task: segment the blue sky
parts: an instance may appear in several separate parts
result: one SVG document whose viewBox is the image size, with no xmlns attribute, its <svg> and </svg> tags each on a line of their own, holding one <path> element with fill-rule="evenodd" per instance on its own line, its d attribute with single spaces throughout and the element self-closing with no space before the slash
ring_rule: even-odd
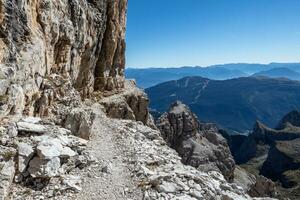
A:
<svg viewBox="0 0 300 200">
<path fill-rule="evenodd" d="M 126 56 L 127 62 L 126 67 L 157 67 L 196 66 L 194 65 L 206 66 L 214 64 L 244 62 L 251 63 L 290 62 L 300 61 L 300 0 L 129 0 L 126 38 L 127 40 L 127 49 Z"/>
</svg>

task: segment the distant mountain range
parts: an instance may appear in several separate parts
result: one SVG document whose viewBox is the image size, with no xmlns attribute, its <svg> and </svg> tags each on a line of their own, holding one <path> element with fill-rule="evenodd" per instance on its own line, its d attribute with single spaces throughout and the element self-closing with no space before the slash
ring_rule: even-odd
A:
<svg viewBox="0 0 300 200">
<path fill-rule="evenodd" d="M 257 64 L 239 63 L 236 63 L 232 64 L 214 65 L 208 67 L 222 67 L 226 69 L 233 70 L 239 70 L 243 72 L 251 75 L 258 72 L 263 71 L 265 71 L 276 68 L 287 68 L 294 71 L 299 72 L 300 72 L 300 63 L 279 63 L 261 64 Z"/>
<path fill-rule="evenodd" d="M 170 68 L 126 68 L 125 73 L 127 78 L 136 80 L 139 87 L 146 88 L 153 86 L 157 84 L 172 80 L 176 80 L 188 76 L 199 76 L 215 80 L 223 80 L 242 77 L 247 77 L 253 75 L 253 74 L 258 75 L 274 77 L 281 77 L 288 78 L 294 80 L 300 80 L 298 76 L 300 73 L 300 63 L 282 63 L 260 64 L 254 64 L 238 63 L 236 64 L 213 65 L 208 67 L 198 67 L 200 66 L 192 67 Z"/>
<path fill-rule="evenodd" d="M 300 73 L 292 70 L 288 68 L 272 68 L 272 69 L 265 71 L 258 72 L 252 75 L 253 76 L 264 76 L 274 78 L 287 78 L 293 80 L 300 80 Z"/>
<path fill-rule="evenodd" d="M 294 81 L 286 79 L 275 79 L 262 77 L 248 77 L 225 80 L 212 80 L 200 77 L 188 77 L 175 81 L 171 81 L 163 83 L 145 90 L 150 99 L 150 108 L 159 113 L 166 111 L 172 102 L 179 100 L 186 104 L 203 120 L 209 122 L 213 122 L 230 131 L 245 132 L 252 129 L 256 120 L 259 120 L 270 127 L 275 127 L 283 115 L 295 109 L 300 109 L 300 81 Z"/>
</svg>

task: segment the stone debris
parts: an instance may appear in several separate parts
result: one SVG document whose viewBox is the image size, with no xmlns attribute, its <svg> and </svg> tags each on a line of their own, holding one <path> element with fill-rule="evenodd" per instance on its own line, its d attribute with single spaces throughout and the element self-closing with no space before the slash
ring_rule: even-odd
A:
<svg viewBox="0 0 300 200">
<path fill-rule="evenodd" d="M 96 161 L 88 155 L 85 149 L 87 144 L 87 140 L 70 135 L 71 131 L 49 123 L 44 122 L 39 118 L 29 117 L 31 118 L 23 118 L 16 122 L 18 134 L 14 134 L 11 140 L 10 147 L 4 146 L 0 146 L 0 168 L 1 172 L 0 177 L 1 181 L 0 196 L 6 198 L 10 192 L 10 188 L 14 190 L 13 199 L 26 198 L 27 192 L 38 196 L 39 191 L 50 193 L 54 190 L 59 190 L 78 192 L 81 190 L 80 186 L 80 176 L 76 176 L 68 175 L 72 170 L 79 166 L 77 162 L 84 161 L 84 166 L 81 163 L 81 167 L 88 167 L 92 163 Z M 9 129 L 14 130 L 10 125 L 7 128 L 1 127 L 2 133 L 8 135 Z M 52 180 L 58 179 L 62 180 L 55 184 L 50 184 Z M 23 191 L 23 186 L 27 186 L 26 191 Z M 61 195 L 57 193 L 51 196 Z M 58 187 L 57 189 L 53 188 L 54 186 Z M 17 163 L 13 162 L 17 159 Z"/>
<path fill-rule="evenodd" d="M 228 183 L 222 174 L 217 171 L 212 171 L 206 172 L 200 171 L 193 167 L 182 164 L 181 159 L 176 152 L 166 145 L 159 132 L 135 122 L 125 121 L 120 122 L 114 121 L 115 127 L 119 134 L 123 134 L 123 138 L 126 138 L 127 142 L 134 148 L 133 152 L 134 156 L 130 162 L 134 167 L 139 185 L 144 191 L 144 200 L 159 199 L 220 199 L 236 200 L 237 199 L 243 200 L 252 199 L 243 189 L 243 188 L 234 183 Z M 151 136 L 149 138 L 149 132 L 152 132 Z M 158 137 L 153 137 L 154 134 Z"/>
<path fill-rule="evenodd" d="M 9 160 L 9 161 L 3 163 L 2 161 L 0 164 L 0 179 L 1 183 L 0 188 L 0 199 L 3 200 L 8 196 L 11 188 L 11 185 L 13 181 L 15 173 L 15 164 L 13 160 Z"/>
<path fill-rule="evenodd" d="M 22 142 L 18 144 L 18 169 L 20 173 L 24 172 L 26 169 L 30 161 L 34 155 L 34 150 L 32 146 L 32 145 L 25 143 Z"/>
<path fill-rule="evenodd" d="M 0 145 L 0 183 L 1 181 L 0 188 L 0 199 L 3 200 L 7 197 L 10 191 L 11 185 L 13 181 L 15 173 L 16 168 L 15 167 L 15 163 L 14 158 L 16 154 L 16 150 L 14 148 L 3 146 Z"/>
</svg>

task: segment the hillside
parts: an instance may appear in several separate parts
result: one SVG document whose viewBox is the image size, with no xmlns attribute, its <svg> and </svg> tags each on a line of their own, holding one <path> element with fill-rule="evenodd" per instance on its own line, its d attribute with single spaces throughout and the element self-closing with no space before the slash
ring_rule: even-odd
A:
<svg viewBox="0 0 300 200">
<path fill-rule="evenodd" d="M 262 71 L 254 74 L 251 76 L 264 76 L 272 78 L 287 78 L 293 80 L 300 80 L 300 73 L 299 73 L 288 68 L 274 68 L 266 71 Z"/>
<path fill-rule="evenodd" d="M 256 120 L 260 120 L 265 124 L 271 127 L 275 127 L 283 115 L 295 109 L 300 107 L 300 82 L 283 79 L 274 79 L 258 77 L 239 78 L 221 81 L 212 80 L 200 77 L 188 77 L 175 81 L 171 81 L 163 83 L 145 90 L 150 99 L 150 105 L 151 109 L 160 112 L 166 111 L 172 102 L 179 100 L 191 107 L 192 111 L 196 113 L 202 120 L 216 123 L 224 128 L 240 132 L 244 132 L 252 129 Z"/>
</svg>

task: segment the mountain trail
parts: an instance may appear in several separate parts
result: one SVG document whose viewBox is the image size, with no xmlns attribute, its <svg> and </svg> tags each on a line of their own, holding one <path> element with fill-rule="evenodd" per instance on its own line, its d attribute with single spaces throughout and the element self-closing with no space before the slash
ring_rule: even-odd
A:
<svg viewBox="0 0 300 200">
<path fill-rule="evenodd" d="M 103 200 L 130 200 L 128 199 L 137 200 L 142 199 L 142 192 L 137 188 L 131 175 L 130 170 L 125 160 L 126 156 L 123 147 L 125 147 L 119 144 L 127 141 L 119 142 L 115 131 L 109 122 L 111 120 L 104 117 L 96 116 L 95 122 L 92 128 L 92 137 L 88 146 L 91 150 L 91 154 L 102 164 L 96 166 L 88 172 L 86 180 L 82 186 L 82 191 L 78 195 L 76 199 Z"/>
</svg>

